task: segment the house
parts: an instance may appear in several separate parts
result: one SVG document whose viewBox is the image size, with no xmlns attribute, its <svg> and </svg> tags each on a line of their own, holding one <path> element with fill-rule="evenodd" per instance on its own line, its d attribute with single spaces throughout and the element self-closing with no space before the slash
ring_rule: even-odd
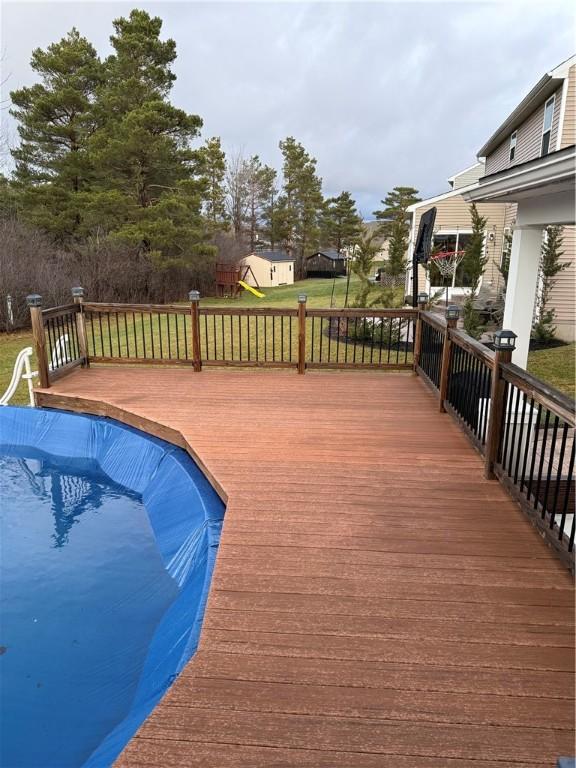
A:
<svg viewBox="0 0 576 768">
<path fill-rule="evenodd" d="M 509 272 L 503 325 L 518 335 L 513 361 L 523 368 L 527 362 L 530 335 L 539 284 L 539 269 L 544 229 L 552 225 L 564 227 L 564 258 L 570 265 L 560 276 L 551 301 L 557 310 L 556 323 L 560 337 L 574 339 L 575 304 L 574 227 L 575 222 L 576 60 L 574 55 L 543 76 L 478 151 L 478 158 L 484 160 L 484 172 L 476 185 L 461 191 L 465 200 L 479 204 L 508 203 L 513 214 L 508 221 L 508 227 L 513 225 Z"/>
<path fill-rule="evenodd" d="M 327 278 L 346 275 L 346 260 L 344 256 L 335 249 L 326 249 L 315 252 L 306 258 L 306 273 L 308 278 Z"/>
<path fill-rule="evenodd" d="M 409 272 L 406 290 L 411 294 L 412 258 L 421 217 L 426 211 L 435 206 L 437 210 L 433 238 L 433 248 L 449 252 L 464 250 L 470 239 L 472 231 L 470 204 L 464 197 L 464 193 L 475 188 L 484 172 L 484 163 L 478 162 L 448 178 L 449 190 L 439 195 L 423 200 L 407 208 L 410 219 L 409 258 Z M 484 248 L 488 262 L 480 284 L 477 289 L 484 288 L 486 293 L 496 295 L 503 286 L 503 279 L 499 269 L 506 240 L 507 205 L 502 203 L 480 203 L 477 210 L 486 220 Z M 473 288 L 462 264 L 458 268 L 452 277 L 443 277 L 432 261 L 427 271 L 420 265 L 419 280 L 420 288 L 433 295 L 442 288 L 447 288 L 448 301 L 465 295 Z"/>
<path fill-rule="evenodd" d="M 257 287 L 272 287 L 294 283 L 295 260 L 287 251 L 273 250 L 264 250 L 253 252 L 242 259 L 241 264 L 250 267 L 246 280 L 247 284 Z"/>
</svg>

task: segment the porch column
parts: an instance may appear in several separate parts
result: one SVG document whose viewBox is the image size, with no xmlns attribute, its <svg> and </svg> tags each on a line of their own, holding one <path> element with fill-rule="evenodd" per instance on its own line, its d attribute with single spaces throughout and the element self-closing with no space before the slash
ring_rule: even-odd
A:
<svg viewBox="0 0 576 768">
<path fill-rule="evenodd" d="M 516 348 L 513 354 L 512 362 L 526 370 L 538 279 L 542 242 L 542 228 L 515 228 L 513 234 L 509 271 L 507 283 L 503 327 L 514 331 L 517 335 Z"/>
</svg>

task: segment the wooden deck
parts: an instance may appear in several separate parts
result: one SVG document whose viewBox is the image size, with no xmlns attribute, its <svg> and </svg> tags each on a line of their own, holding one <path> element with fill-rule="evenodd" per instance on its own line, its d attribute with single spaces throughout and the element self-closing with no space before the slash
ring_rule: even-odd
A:
<svg viewBox="0 0 576 768">
<path fill-rule="evenodd" d="M 481 460 L 450 416 L 438 413 L 436 403 L 420 379 L 405 374 L 253 372 L 94 368 L 76 371 L 39 396 L 43 404 L 110 415 L 188 447 L 227 499 L 226 519 L 198 653 L 120 757 L 118 766 L 245 768 L 304 766 L 311 768 L 501 768 L 516 766 L 554 766 L 557 756 L 574 754 L 574 597 L 571 578 L 497 482 L 483 480 Z"/>
</svg>

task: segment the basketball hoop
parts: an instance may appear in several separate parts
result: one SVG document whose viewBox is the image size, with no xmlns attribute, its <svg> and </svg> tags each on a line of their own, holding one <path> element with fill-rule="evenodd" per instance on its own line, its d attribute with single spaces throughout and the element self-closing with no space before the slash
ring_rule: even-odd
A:
<svg viewBox="0 0 576 768">
<path fill-rule="evenodd" d="M 448 306 L 449 300 L 449 288 L 454 286 L 455 275 L 458 268 L 464 258 L 465 254 L 463 249 L 458 251 L 441 251 L 431 255 L 430 260 L 437 268 L 441 275 L 445 278 L 451 278 L 451 285 L 446 287 L 446 306 Z"/>
</svg>

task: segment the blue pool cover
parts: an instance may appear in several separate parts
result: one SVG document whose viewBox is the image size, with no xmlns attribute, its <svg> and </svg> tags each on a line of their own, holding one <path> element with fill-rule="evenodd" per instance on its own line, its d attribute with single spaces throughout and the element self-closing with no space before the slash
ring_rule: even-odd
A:
<svg viewBox="0 0 576 768">
<path fill-rule="evenodd" d="M 2 527 L 2 618 L 0 644 L 0 765 L 7 768 L 102 768 L 111 764 L 196 650 L 225 508 L 205 477 L 184 451 L 112 420 L 50 410 L 0 407 L 0 507 Z"/>
</svg>

